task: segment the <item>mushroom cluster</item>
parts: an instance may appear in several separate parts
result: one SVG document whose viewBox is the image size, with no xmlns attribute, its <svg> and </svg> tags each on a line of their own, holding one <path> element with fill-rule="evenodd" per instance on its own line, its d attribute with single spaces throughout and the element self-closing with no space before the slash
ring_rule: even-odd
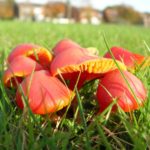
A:
<svg viewBox="0 0 150 150">
<path fill-rule="evenodd" d="M 22 109 L 28 106 L 34 114 L 45 114 L 57 112 L 71 103 L 75 96 L 74 90 L 76 86 L 80 91 L 84 84 L 92 80 L 99 79 L 99 83 L 96 96 L 99 104 L 99 112 L 103 112 L 110 104 L 116 101 L 112 108 L 112 111 L 116 111 L 120 107 L 123 111 L 128 112 L 137 109 L 145 103 L 147 93 L 145 88 L 142 82 L 134 75 L 130 71 L 135 69 L 140 66 L 147 66 L 150 59 L 138 54 L 135 54 L 129 51 L 119 47 L 112 47 L 103 57 L 99 57 L 95 52 L 93 53 L 93 48 L 83 48 L 78 44 L 68 39 L 64 39 L 57 43 L 51 52 L 45 48 L 37 45 L 29 44 L 23 44 L 19 45 L 12 50 L 7 59 L 8 65 L 7 69 L 4 73 L 3 78 L 4 85 L 9 88 L 16 88 L 16 102 L 18 106 Z"/>
</svg>

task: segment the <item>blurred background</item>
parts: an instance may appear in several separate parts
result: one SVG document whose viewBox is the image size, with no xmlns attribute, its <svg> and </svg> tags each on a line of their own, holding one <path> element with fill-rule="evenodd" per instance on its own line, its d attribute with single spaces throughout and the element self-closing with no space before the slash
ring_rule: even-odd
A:
<svg viewBox="0 0 150 150">
<path fill-rule="evenodd" d="M 104 22 L 105 23 L 127 24 L 131 24 L 142 25 L 146 27 L 150 27 L 150 1 L 148 0 L 0 0 L 0 20 L 14 20 L 30 21 L 45 22 L 49 22 L 61 24 L 78 23 L 85 24 L 89 24 L 98 25 Z"/>
<path fill-rule="evenodd" d="M 148 0 L 112 0 L 75 0 L 77 1 L 69 0 L 0 0 L 0 20 L 9 19 L 14 19 L 26 21 L 42 21 L 56 23 L 64 24 L 73 23 L 91 24 L 98 25 L 102 23 L 103 22 L 111 23 L 126 24 L 134 24 L 143 25 L 147 27 L 150 26 L 150 1 Z"/>
</svg>

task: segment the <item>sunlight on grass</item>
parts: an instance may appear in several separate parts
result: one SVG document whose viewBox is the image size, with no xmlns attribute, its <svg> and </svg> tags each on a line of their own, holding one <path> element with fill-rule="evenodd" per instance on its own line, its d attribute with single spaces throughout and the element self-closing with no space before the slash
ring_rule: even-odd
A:
<svg viewBox="0 0 150 150">
<path fill-rule="evenodd" d="M 75 86 L 77 102 L 78 103 L 74 111 L 71 106 L 67 107 L 55 114 L 57 116 L 55 122 L 50 114 L 41 116 L 33 114 L 29 108 L 24 113 L 16 106 L 15 97 L 15 90 L 4 88 L 2 80 L 2 76 L 6 66 L 6 58 L 11 49 L 21 43 L 33 43 L 42 45 L 51 51 L 52 47 L 61 39 L 65 38 L 69 38 L 74 40 L 84 47 L 95 47 L 99 49 L 99 54 L 102 56 L 107 50 L 111 46 L 117 45 L 138 53 L 149 56 L 150 29 L 137 26 L 109 25 L 103 24 L 99 26 L 85 25 L 75 24 L 77 25 L 58 25 L 47 23 L 40 23 L 26 22 L 26 23 L 14 21 L 12 22 L 6 21 L 1 22 L 0 31 L 0 77 L 1 75 L 0 86 L 0 149 L 10 149 L 10 147 L 17 150 L 24 149 L 44 149 L 48 150 L 63 149 L 63 150 L 70 149 L 148 149 L 150 148 L 150 92 L 150 68 L 148 67 L 144 69 L 138 69 L 135 73 L 137 77 L 141 79 L 143 83 L 146 87 L 148 92 L 147 99 L 143 107 L 133 112 L 126 113 L 121 109 L 119 107 L 117 113 L 112 113 L 111 110 L 116 101 L 109 106 L 103 113 L 98 114 L 99 107 L 96 100 L 95 95 L 98 84 L 97 80 L 87 83 L 79 92 Z M 103 32 L 105 35 L 105 43 L 103 37 Z M 62 120 L 57 120 L 57 118 L 62 117 Z M 107 40 L 109 41 L 109 45 L 107 45 Z M 25 97 L 25 103 L 27 102 Z"/>
</svg>

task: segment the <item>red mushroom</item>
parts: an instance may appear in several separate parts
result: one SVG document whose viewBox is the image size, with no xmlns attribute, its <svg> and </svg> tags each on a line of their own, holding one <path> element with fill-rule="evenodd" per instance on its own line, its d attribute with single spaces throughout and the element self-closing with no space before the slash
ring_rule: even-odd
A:
<svg viewBox="0 0 150 150">
<path fill-rule="evenodd" d="M 71 40 L 69 39 L 64 39 L 60 41 L 59 41 L 53 49 L 54 54 L 56 55 L 61 52 L 68 49 L 73 48 L 80 48 L 80 45 L 79 45 Z"/>
<path fill-rule="evenodd" d="M 22 97 L 23 93 L 27 98 L 27 101 L 28 105 L 34 114 L 43 114 L 52 113 L 57 111 L 68 105 L 71 101 L 74 95 L 75 94 L 64 85 L 56 78 L 51 76 L 49 72 L 44 70 L 42 71 L 38 71 L 33 73 L 33 75 L 31 75 L 25 78 L 21 84 L 22 90 L 22 91 L 18 88 L 16 95 L 16 101 L 18 105 L 21 109 L 23 109 L 25 105 L 25 102 Z"/>
<path fill-rule="evenodd" d="M 32 58 L 34 60 L 35 60 L 45 67 L 49 67 L 50 63 L 52 60 L 52 54 L 45 48 L 41 47 L 37 45 L 29 44 L 21 44 L 19 45 L 13 49 L 8 57 L 8 63 L 12 63 L 10 62 L 14 60 L 12 59 L 14 59 L 18 56 L 24 56 Z"/>
<path fill-rule="evenodd" d="M 100 81 L 100 83 L 97 90 L 97 97 L 100 107 L 100 112 L 102 112 L 112 103 L 115 98 L 117 102 L 117 103 L 120 108 L 126 112 L 130 112 L 130 111 L 138 109 L 141 105 L 142 106 L 146 99 L 146 90 L 144 86 L 140 80 L 135 76 L 129 72 L 125 71 L 123 71 L 123 73 L 126 79 L 130 85 L 131 89 L 133 90 L 134 94 L 132 92 L 129 87 L 127 83 L 121 74 L 119 70 L 116 70 L 106 74 Z M 112 107 L 112 111 L 116 111 L 117 110 L 117 106 L 116 104 Z"/>
<path fill-rule="evenodd" d="M 133 69 L 137 66 L 135 65 L 139 65 L 143 63 L 145 59 L 145 57 L 139 54 L 136 54 L 129 51 L 123 48 L 119 47 L 113 47 L 110 49 L 116 60 L 118 60 L 122 62 L 128 67 Z M 108 52 L 103 56 L 106 58 L 112 58 L 112 54 L 111 56 L 110 52 Z"/>
<path fill-rule="evenodd" d="M 30 74 L 34 71 L 42 70 L 43 68 L 42 66 L 35 61 L 27 57 L 23 56 L 19 56 L 17 57 L 11 61 L 11 62 L 8 67 L 8 68 L 4 73 L 3 77 L 3 81 L 5 85 L 5 86 L 10 87 L 14 87 L 12 86 L 16 87 L 17 83 L 16 82 L 17 79 L 18 83 L 22 83 L 21 82 L 25 76 L 29 75 Z"/>
<path fill-rule="evenodd" d="M 79 75 L 81 73 L 80 79 L 78 84 L 78 88 L 80 88 L 86 80 L 87 81 L 88 81 L 98 77 L 105 73 L 116 69 L 117 67 L 113 59 L 101 58 L 100 58 L 97 56 L 91 55 L 86 49 L 80 48 L 71 48 L 57 54 L 54 58 L 50 66 L 52 75 L 55 76 L 61 74 L 63 75 L 63 78 L 70 81 L 70 83 L 69 87 L 72 89 L 73 89 Z M 119 62 L 117 62 L 121 69 L 126 70 L 126 69 L 125 65 L 118 61 Z"/>
</svg>

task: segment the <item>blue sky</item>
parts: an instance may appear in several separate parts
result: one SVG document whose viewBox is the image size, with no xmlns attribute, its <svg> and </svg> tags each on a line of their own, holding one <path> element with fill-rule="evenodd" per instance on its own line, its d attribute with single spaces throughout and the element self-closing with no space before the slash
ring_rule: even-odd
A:
<svg viewBox="0 0 150 150">
<path fill-rule="evenodd" d="M 98 10 L 103 10 L 104 8 L 108 6 L 112 6 L 118 4 L 125 4 L 131 6 L 135 9 L 141 12 L 150 12 L 150 0 L 70 0 L 72 4 L 79 6 L 90 4 L 95 8 L 100 9 Z M 16 2 L 23 2 L 27 1 L 31 2 L 38 3 L 42 4 L 47 2 L 50 1 L 59 1 L 57 0 L 16 0 Z M 59 0 L 62 1 L 67 1 L 65 0 Z"/>
</svg>

